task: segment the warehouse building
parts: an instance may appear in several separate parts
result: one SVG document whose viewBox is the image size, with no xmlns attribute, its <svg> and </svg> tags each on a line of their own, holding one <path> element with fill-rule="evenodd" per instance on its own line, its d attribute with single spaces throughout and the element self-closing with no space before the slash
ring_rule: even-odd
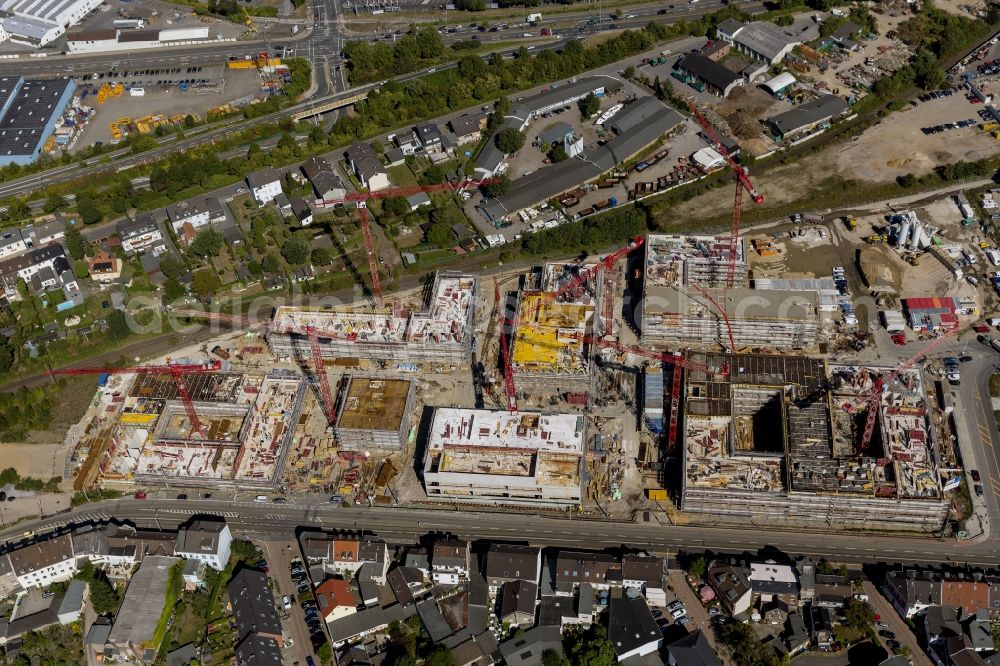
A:
<svg viewBox="0 0 1000 666">
<path fill-rule="evenodd" d="M 732 45 L 738 51 L 758 60 L 774 65 L 780 62 L 800 42 L 773 23 L 766 21 L 757 21 L 745 24 L 733 19 L 726 19 L 719 24 L 716 29 L 718 38 Z"/>
<path fill-rule="evenodd" d="M 344 380 L 337 412 L 335 435 L 340 448 L 347 451 L 366 452 L 373 450 L 390 452 L 402 450 L 410 429 L 410 416 L 413 406 L 415 392 L 413 383 L 408 380 L 359 377 L 347 376 Z"/>
<path fill-rule="evenodd" d="M 67 33 L 67 50 L 71 53 L 89 53 L 113 51 L 128 51 L 153 48 L 188 45 L 209 39 L 209 27 L 192 27 L 157 30 L 153 29 L 143 30 L 129 29 L 125 30 L 107 29 L 84 31 L 75 31 Z"/>
<path fill-rule="evenodd" d="M 785 90 L 796 83 L 795 77 L 790 72 L 783 72 L 761 84 L 761 87 L 772 95 L 777 97 Z"/>
<path fill-rule="evenodd" d="M 577 158 L 543 167 L 512 182 L 508 192 L 496 199 L 485 199 L 478 208 L 491 223 L 506 218 L 534 204 L 546 200 L 606 173 L 660 139 L 673 128 L 684 122 L 683 116 L 653 97 L 643 97 L 629 105 L 607 122 L 606 127 L 617 134 L 605 144 L 586 151 Z"/>
<path fill-rule="evenodd" d="M 411 303 L 398 302 L 392 309 L 374 310 L 369 308 L 337 307 L 326 309 L 286 306 L 278 307 L 275 311 L 268 340 L 272 354 L 278 357 L 293 357 L 308 352 L 308 340 L 304 332 L 309 326 L 317 329 L 323 356 L 331 358 L 359 358 L 402 363 L 466 363 L 471 362 L 473 319 L 478 302 L 477 293 L 478 282 L 474 276 L 451 272 L 439 272 L 435 277 L 425 299 Z"/>
<path fill-rule="evenodd" d="M 51 0 L 44 2 L 37 0 L 3 0 L 0 4 L 0 9 L 5 17 L 2 21 L 5 37 L 17 43 L 35 47 L 45 46 L 66 32 L 69 26 L 78 23 L 101 5 L 101 0 Z"/>
<path fill-rule="evenodd" d="M 431 422 L 423 465 L 423 478 L 428 498 L 453 502 L 494 503 L 500 505 L 557 506 L 575 506 L 581 503 L 581 483 L 586 437 L 584 417 L 579 415 L 531 413 L 512 414 L 502 411 L 436 408 Z"/>
<path fill-rule="evenodd" d="M 843 99 L 836 95 L 828 94 L 797 106 L 789 111 L 767 118 L 766 122 L 771 129 L 776 140 L 780 141 L 787 138 L 796 136 L 830 122 L 834 118 L 848 110 L 849 104 Z"/>
<path fill-rule="evenodd" d="M 549 263 L 541 267 L 541 271 L 529 273 L 525 279 L 526 288 L 518 292 L 517 313 L 517 329 L 513 331 L 510 356 L 516 384 L 519 388 L 550 393 L 589 392 L 591 376 L 590 345 L 585 338 L 592 335 L 601 336 L 599 316 L 603 293 L 603 271 L 586 284 L 556 300 L 557 290 L 592 265 Z"/>
<path fill-rule="evenodd" d="M 0 166 L 15 164 L 25 165 L 35 161 L 41 154 L 45 142 L 54 131 L 57 122 L 73 96 L 76 86 L 73 79 L 26 79 L 22 77 L 1 77 L 0 82 Z"/>
<path fill-rule="evenodd" d="M 733 286 L 725 290 L 729 252 L 729 237 L 663 235 L 649 235 L 646 242 L 644 297 L 637 311 L 643 342 L 660 344 L 703 344 L 711 340 L 724 348 L 729 348 L 729 327 L 737 347 L 766 345 L 774 347 L 807 348 L 814 345 L 819 328 L 818 293 L 789 288 L 753 289 L 747 287 L 747 269 L 742 238 L 737 244 Z M 729 323 L 719 310 L 720 305 L 726 312 Z"/>
<path fill-rule="evenodd" d="M 682 507 L 685 511 L 740 522 L 765 523 L 779 515 L 785 524 L 863 527 L 876 520 L 887 529 L 938 529 L 947 511 L 930 451 L 935 447 L 918 370 L 892 381 L 879 408 L 877 433 L 866 450 L 859 450 L 859 427 L 863 429 L 864 410 L 845 411 L 842 405 L 860 402 L 878 376 L 890 371 L 884 368 L 826 367 L 822 359 L 795 356 L 692 354 L 693 358 L 712 367 L 728 367 L 728 376 L 697 371 L 685 371 L 682 419 L 683 446 Z"/>
<path fill-rule="evenodd" d="M 701 83 L 712 93 L 725 98 L 737 87 L 744 84 L 744 78 L 740 74 L 729 69 L 710 58 L 700 54 L 689 54 L 677 63 L 677 69 L 681 72 Z"/>
</svg>

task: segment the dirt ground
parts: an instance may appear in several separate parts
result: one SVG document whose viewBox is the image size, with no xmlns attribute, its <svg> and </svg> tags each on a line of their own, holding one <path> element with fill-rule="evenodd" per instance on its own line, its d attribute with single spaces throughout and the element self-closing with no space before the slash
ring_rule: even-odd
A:
<svg viewBox="0 0 1000 666">
<path fill-rule="evenodd" d="M 65 450 L 61 444 L 39 444 L 1 443 L 0 448 L 0 458 L 3 462 L 3 467 L 13 467 L 20 476 L 29 476 L 46 480 L 54 476 L 62 476 L 65 459 Z"/>
<path fill-rule="evenodd" d="M 975 126 L 926 135 L 921 132 L 921 128 L 968 119 L 979 121 L 977 112 L 982 106 L 970 104 L 961 92 L 948 97 L 935 99 L 908 107 L 870 128 L 840 151 L 836 158 L 838 172 L 844 177 L 870 181 L 887 181 L 908 173 L 919 175 L 927 174 L 937 165 L 962 161 L 972 161 L 1000 154 L 1000 143 Z"/>
<path fill-rule="evenodd" d="M 261 79 L 257 70 L 230 70 L 221 62 L 217 67 L 204 67 L 200 73 L 188 74 L 183 66 L 180 74 L 168 75 L 172 79 L 203 78 L 213 82 L 224 79 L 225 83 L 221 93 L 202 94 L 190 91 L 181 94 L 175 85 L 165 89 L 154 84 L 164 75 L 156 75 L 149 77 L 132 77 L 121 80 L 131 83 L 142 84 L 145 88 L 145 96 L 133 97 L 126 94 L 108 99 L 102 104 L 96 104 L 96 98 L 88 95 L 87 102 L 96 106 L 97 112 L 76 143 L 77 147 L 88 146 L 98 141 L 109 142 L 111 137 L 110 123 L 123 116 L 133 119 L 152 114 L 163 114 L 169 116 L 192 113 L 204 118 L 208 109 L 258 92 Z"/>
</svg>

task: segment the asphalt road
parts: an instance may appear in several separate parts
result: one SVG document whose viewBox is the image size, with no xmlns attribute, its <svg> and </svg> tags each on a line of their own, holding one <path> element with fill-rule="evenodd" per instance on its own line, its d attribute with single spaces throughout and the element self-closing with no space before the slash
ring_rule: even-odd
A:
<svg viewBox="0 0 1000 666">
<path fill-rule="evenodd" d="M 523 542 L 541 546 L 603 548 L 629 547 L 660 553 L 673 553 L 679 550 L 710 551 L 736 554 L 778 550 L 790 555 L 806 555 L 840 562 L 995 567 L 1000 563 L 996 539 L 979 542 L 941 541 L 916 537 L 847 533 L 813 533 L 756 526 L 752 529 L 703 526 L 673 526 L 508 513 L 409 508 L 343 508 L 323 502 L 323 498 L 296 499 L 293 503 L 281 505 L 253 503 L 250 493 L 239 499 L 175 500 L 151 494 L 148 500 L 122 499 L 88 505 L 58 517 L 22 524 L 0 533 L 2 540 L 18 541 L 28 530 L 37 534 L 107 515 L 145 527 L 172 530 L 195 514 L 223 516 L 236 533 L 274 540 L 292 538 L 299 528 L 364 531 L 376 534 L 392 544 L 412 543 L 427 533 L 441 532 L 472 540 Z"/>
</svg>

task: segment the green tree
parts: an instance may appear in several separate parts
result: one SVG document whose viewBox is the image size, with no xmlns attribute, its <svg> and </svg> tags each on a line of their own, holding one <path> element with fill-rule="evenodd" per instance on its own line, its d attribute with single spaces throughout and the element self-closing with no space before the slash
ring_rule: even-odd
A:
<svg viewBox="0 0 1000 666">
<path fill-rule="evenodd" d="M 433 164 L 425 170 L 421 176 L 420 179 L 421 184 L 428 185 L 432 185 L 444 183 L 446 175 L 442 167 L 436 164 Z"/>
<path fill-rule="evenodd" d="M 129 329 L 125 313 L 115 308 L 106 318 L 106 322 L 108 327 L 108 334 L 109 338 L 116 342 L 121 342 L 129 336 L 131 331 Z"/>
<path fill-rule="evenodd" d="M 850 627 L 860 631 L 863 631 L 870 626 L 874 620 L 874 610 L 868 603 L 852 597 L 847 602 L 844 607 L 845 624 Z"/>
<path fill-rule="evenodd" d="M 407 199 L 399 195 L 385 200 L 383 204 L 383 210 L 390 215 L 394 217 L 401 217 L 410 211 Z"/>
<path fill-rule="evenodd" d="M 307 240 L 300 234 L 290 236 L 286 241 L 281 249 L 282 255 L 289 264 L 294 265 L 299 265 L 305 263 L 309 256 L 309 246 Z"/>
<path fill-rule="evenodd" d="M 454 240 L 454 236 L 450 228 L 447 224 L 438 222 L 431 225 L 426 234 L 426 239 L 429 244 L 439 247 L 448 247 L 452 245 Z"/>
<path fill-rule="evenodd" d="M 701 580 L 705 575 L 707 568 L 707 562 L 705 556 L 698 556 L 689 563 L 687 570 L 688 575 L 689 575 L 697 580 Z"/>
<path fill-rule="evenodd" d="M 87 262 L 80 260 L 75 260 L 72 265 L 72 269 L 74 276 L 78 279 L 84 279 L 89 275 L 89 271 Z"/>
<path fill-rule="evenodd" d="M 55 193 L 50 193 L 47 198 L 43 206 L 43 211 L 46 213 L 52 213 L 60 209 L 65 206 L 65 201 L 63 197 Z"/>
<path fill-rule="evenodd" d="M 76 260 L 84 259 L 90 253 L 90 244 L 85 239 L 78 229 L 76 225 L 66 225 L 64 241 L 71 257 Z"/>
<path fill-rule="evenodd" d="M 564 146 L 560 144 L 550 151 L 550 159 L 554 162 L 558 163 L 564 161 L 568 159 L 568 155 Z"/>
<path fill-rule="evenodd" d="M 624 68 L 623 74 L 626 79 L 634 79 L 636 74 L 636 69 L 634 65 L 630 64 Z"/>
<path fill-rule="evenodd" d="M 184 126 L 187 128 L 192 128 L 197 124 L 197 120 L 195 118 L 192 114 L 187 114 L 184 119 Z"/>
<path fill-rule="evenodd" d="M 613 666 L 617 660 L 611 643 L 608 638 L 606 629 L 598 624 L 594 624 L 583 630 L 568 631 L 564 636 L 563 640 L 564 650 L 570 661 L 574 666 Z"/>
<path fill-rule="evenodd" d="M 167 278 L 163 286 L 164 288 L 163 303 L 171 303 L 176 301 L 186 295 L 186 289 L 176 278 Z"/>
<path fill-rule="evenodd" d="M 94 203 L 90 196 L 78 196 L 77 201 L 77 211 L 83 223 L 87 225 L 91 225 L 101 221 L 104 216 Z"/>
<path fill-rule="evenodd" d="M 318 266 L 324 266 L 330 264 L 332 261 L 332 254 L 329 249 L 323 247 L 312 249 L 311 258 L 311 264 Z"/>
<path fill-rule="evenodd" d="M 490 198 L 496 198 L 501 196 L 509 190 L 510 186 L 510 178 L 505 172 L 481 187 L 484 195 Z"/>
<path fill-rule="evenodd" d="M 195 294 L 204 299 L 211 297 L 221 286 L 221 281 L 215 271 L 210 269 L 202 269 L 194 273 L 192 277 L 192 289 Z"/>
<path fill-rule="evenodd" d="M 190 245 L 191 252 L 197 256 L 204 258 L 217 257 L 222 248 L 224 243 L 224 237 L 220 232 L 211 228 L 200 231 Z"/>
<path fill-rule="evenodd" d="M 261 263 L 262 269 L 265 273 L 272 274 L 276 274 L 280 269 L 280 263 L 277 257 L 272 252 L 268 252 L 264 257 Z"/>
<path fill-rule="evenodd" d="M 781 662 L 775 655 L 772 650 L 764 645 L 757 635 L 752 626 L 741 622 L 729 622 L 718 628 L 717 634 L 721 642 L 728 646 L 735 662 L 739 666 L 780 666 Z"/>
<path fill-rule="evenodd" d="M 600 101 L 592 91 L 579 101 L 579 107 L 583 118 L 587 119 L 596 114 L 600 106 Z"/>
<path fill-rule="evenodd" d="M 542 666 L 570 666 L 570 662 L 558 651 L 549 647 L 548 649 L 544 650 L 542 654 Z"/>
<path fill-rule="evenodd" d="M 173 254 L 168 253 L 161 257 L 160 264 L 160 271 L 168 279 L 177 279 L 186 271 L 186 266 L 181 260 L 176 258 Z"/>
<path fill-rule="evenodd" d="M 442 647 L 436 649 L 425 657 L 424 662 L 425 666 L 456 666 L 456 661 L 450 650 Z"/>
<path fill-rule="evenodd" d="M 100 615 L 113 614 L 118 608 L 120 600 L 114 587 L 103 573 L 96 570 L 90 560 L 84 560 L 77 573 L 74 577 L 87 583 L 89 588 L 89 597 L 95 611 Z"/>
<path fill-rule="evenodd" d="M 506 154 L 512 154 L 517 152 L 523 145 L 525 141 L 525 134 L 512 127 L 505 127 L 498 132 L 495 139 L 497 147 Z"/>
<path fill-rule="evenodd" d="M 0 373 L 4 373 L 9 371 L 13 367 L 16 355 L 16 350 L 10 339 L 6 336 L 0 334 Z"/>
</svg>

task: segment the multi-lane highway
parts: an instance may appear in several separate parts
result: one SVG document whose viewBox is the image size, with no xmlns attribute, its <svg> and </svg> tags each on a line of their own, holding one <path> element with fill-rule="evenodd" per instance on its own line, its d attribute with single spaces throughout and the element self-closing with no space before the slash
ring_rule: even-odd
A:
<svg viewBox="0 0 1000 666">
<path fill-rule="evenodd" d="M 683 550 L 740 553 L 776 549 L 790 555 L 802 555 L 852 563 L 891 563 L 994 567 L 1000 562 L 995 540 L 961 542 L 912 537 L 847 533 L 816 533 L 759 526 L 753 529 L 698 526 L 682 526 L 503 513 L 415 508 L 344 508 L 322 502 L 322 498 L 286 504 L 258 504 L 249 499 L 176 500 L 150 496 L 149 500 L 116 500 L 88 505 L 56 518 L 22 524 L 0 533 L 0 537 L 12 541 L 24 538 L 25 532 L 38 534 L 80 522 L 115 519 L 150 528 L 173 529 L 197 513 L 223 516 L 236 533 L 264 538 L 291 538 L 301 529 L 351 530 L 375 533 L 392 543 L 413 543 L 426 533 L 450 533 L 463 538 L 497 541 L 521 541 L 542 546 L 583 547 L 599 550 L 624 546 L 668 554 Z"/>
</svg>

